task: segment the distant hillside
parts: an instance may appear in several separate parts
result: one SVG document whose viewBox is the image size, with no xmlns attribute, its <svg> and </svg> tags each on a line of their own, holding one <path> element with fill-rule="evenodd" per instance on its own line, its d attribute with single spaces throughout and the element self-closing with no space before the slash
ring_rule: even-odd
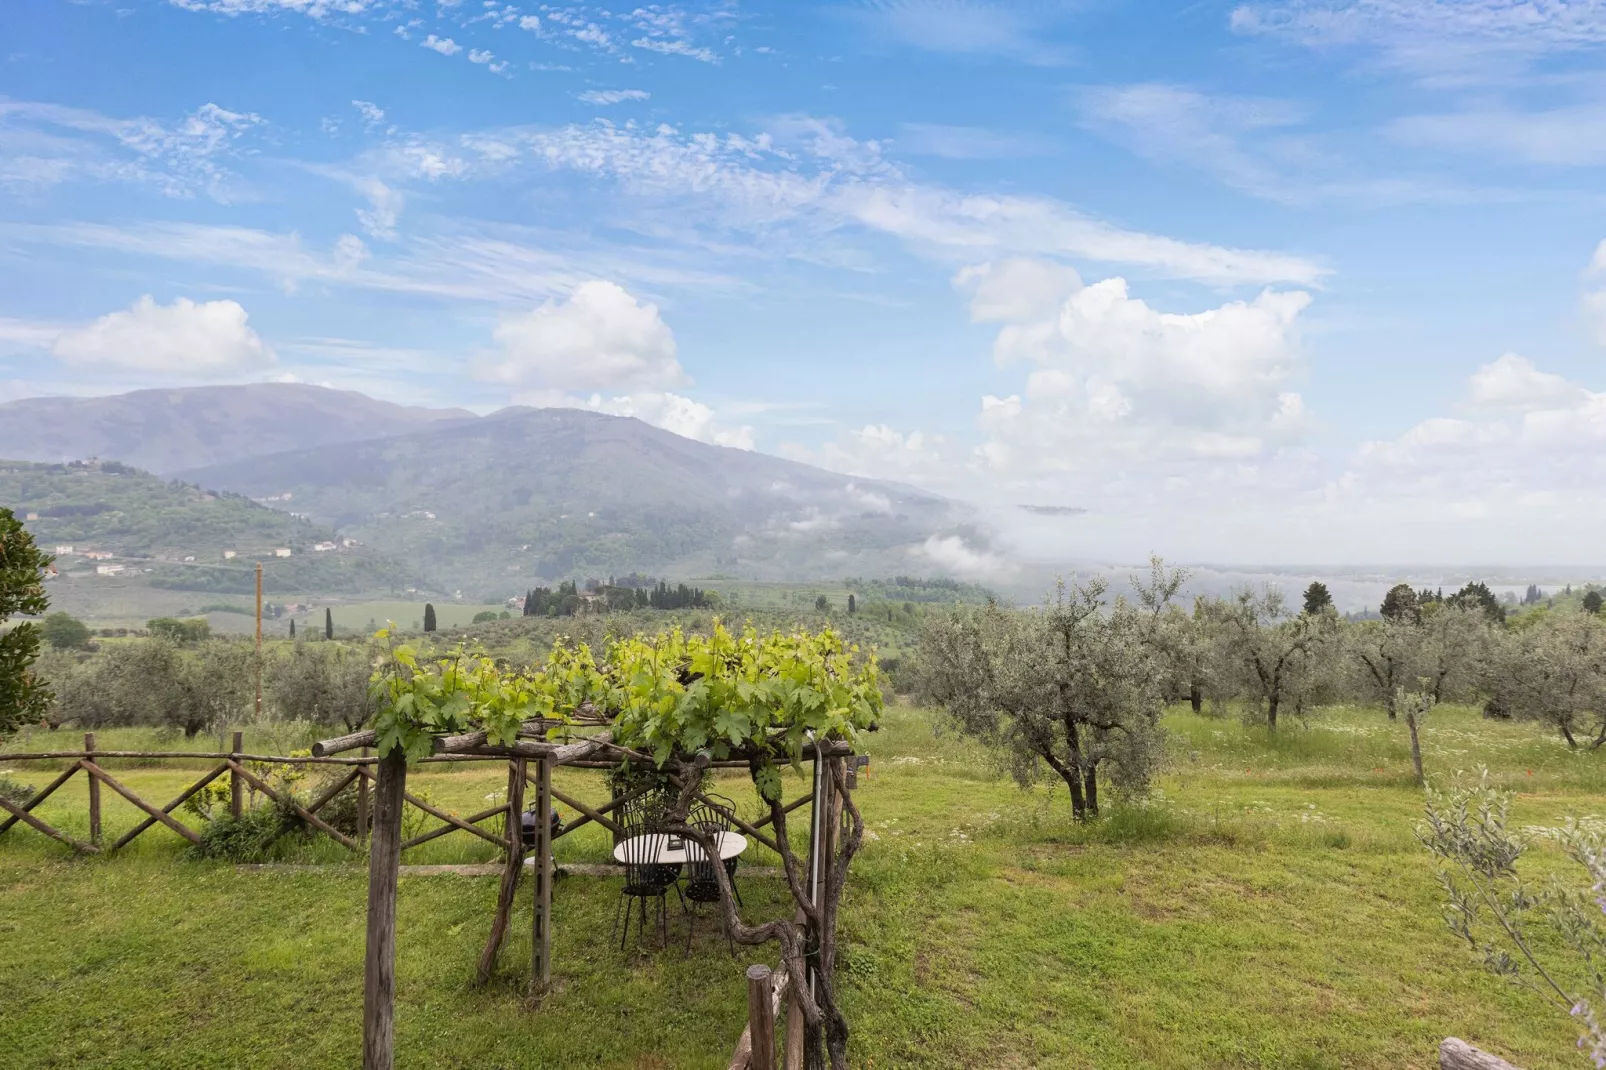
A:
<svg viewBox="0 0 1606 1070">
<path fill-rule="evenodd" d="M 117 462 L 54 464 L 0 461 L 0 502 L 13 509 L 45 552 L 57 554 L 58 582 L 96 583 L 136 576 L 151 586 L 204 591 L 253 591 L 255 561 L 263 560 L 265 589 L 274 593 L 387 591 L 417 584 L 416 576 L 367 547 L 345 544 L 333 530 L 232 494 L 207 491 L 185 483 L 171 482 Z M 289 551 L 289 557 L 275 556 L 280 549 Z"/>
<path fill-rule="evenodd" d="M 500 597 L 544 579 L 649 570 L 658 574 L 774 578 L 906 572 L 921 567 L 910 551 L 934 533 L 968 529 L 968 508 L 920 490 L 839 475 L 767 455 L 698 443 L 632 419 L 564 409 L 510 409 L 473 421 L 383 439 L 241 460 L 184 473 L 184 479 L 261 498 L 290 496 L 284 504 L 427 573 L 435 584 L 485 598 Z"/>
<path fill-rule="evenodd" d="M 257 384 L 138 391 L 115 396 L 86 398 L 29 398 L 0 405 L 0 456 L 49 463 L 96 457 L 110 459 L 162 474 L 259 455 L 392 435 L 442 421 L 477 419 L 468 410 L 411 408 L 373 399 L 361 394 L 301 384 Z"/>
</svg>

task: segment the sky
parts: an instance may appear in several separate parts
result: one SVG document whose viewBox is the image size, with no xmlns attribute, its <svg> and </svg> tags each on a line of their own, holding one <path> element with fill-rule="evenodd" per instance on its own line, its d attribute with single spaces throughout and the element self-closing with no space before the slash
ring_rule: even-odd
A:
<svg viewBox="0 0 1606 1070">
<path fill-rule="evenodd" d="M 15 0 L 0 7 L 0 399 L 227 382 L 303 381 L 426 406 L 570 405 L 635 416 L 693 438 L 927 488 L 977 504 L 990 531 L 945 542 L 950 570 L 984 576 L 1031 557 L 1253 563 L 1606 564 L 1606 0 L 1314 0 L 1230 2 L 903 0 L 595 6 L 413 0 Z"/>
</svg>

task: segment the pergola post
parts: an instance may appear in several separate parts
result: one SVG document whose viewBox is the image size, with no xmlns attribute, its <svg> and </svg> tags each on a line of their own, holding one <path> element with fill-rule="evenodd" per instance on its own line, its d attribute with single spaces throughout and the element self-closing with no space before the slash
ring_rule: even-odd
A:
<svg viewBox="0 0 1606 1070">
<path fill-rule="evenodd" d="M 101 846 L 102 836 L 102 810 L 100 781 L 91 775 L 88 779 L 89 836 L 90 845 L 97 847 Z M 92 763 L 96 758 L 96 735 L 91 732 L 84 735 L 84 748 Z"/>
<path fill-rule="evenodd" d="M 401 826 L 407 767 L 405 751 L 395 746 L 379 760 L 374 802 L 367 922 L 364 999 L 363 1070 L 393 1070 L 396 909 L 400 856 Z"/>
<path fill-rule="evenodd" d="M 532 929 L 532 954 L 531 997 L 538 998 L 544 996 L 550 987 L 551 973 L 551 898 L 552 848 L 550 816 L 551 812 L 551 761 L 542 757 L 536 763 L 535 840 L 533 874 L 534 903 Z"/>
</svg>

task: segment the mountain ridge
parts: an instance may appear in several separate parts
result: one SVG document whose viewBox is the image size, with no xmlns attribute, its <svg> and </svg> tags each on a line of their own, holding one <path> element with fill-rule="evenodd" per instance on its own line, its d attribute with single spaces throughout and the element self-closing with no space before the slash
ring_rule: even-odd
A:
<svg viewBox="0 0 1606 1070">
<path fill-rule="evenodd" d="M 262 454 L 387 436 L 428 424 L 478 420 L 470 410 L 401 406 L 356 392 L 296 383 L 260 383 L 230 386 L 206 386 L 142 390 L 95 397 L 35 397 L 0 403 L 0 458 L 55 464 L 94 457 L 118 461 L 159 475 Z"/>
<path fill-rule="evenodd" d="M 453 585 L 489 594 L 518 582 L 643 569 L 705 575 L 722 570 L 756 578 L 811 577 L 909 570 L 912 551 L 932 535 L 963 530 L 983 540 L 968 507 L 920 489 L 846 476 L 768 454 L 698 442 L 632 419 L 576 409 L 510 408 L 480 418 L 322 449 L 290 451 L 181 471 L 180 478 L 207 486 L 280 501 Z"/>
</svg>

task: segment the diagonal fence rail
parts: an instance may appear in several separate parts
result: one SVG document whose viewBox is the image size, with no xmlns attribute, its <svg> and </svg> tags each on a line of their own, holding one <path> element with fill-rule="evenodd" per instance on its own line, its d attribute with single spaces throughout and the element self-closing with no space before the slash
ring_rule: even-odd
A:
<svg viewBox="0 0 1606 1070">
<path fill-rule="evenodd" d="M 0 838 L 20 823 L 84 855 L 119 852 L 159 824 L 192 844 L 202 843 L 202 832 L 173 816 L 193 797 L 225 775 L 229 780 L 229 812 L 237 820 L 248 808 L 247 795 L 256 792 L 299 817 L 307 828 L 356 854 L 365 851 L 378 758 L 365 754 L 353 757 L 296 757 L 250 754 L 243 751 L 243 733 L 234 732 L 230 752 L 98 750 L 94 733 L 85 733 L 83 750 L 0 754 L 1 762 L 70 761 L 69 765 L 45 787 L 21 803 L 0 796 Z M 401 842 L 399 850 L 406 851 L 445 836 L 462 833 L 482 839 L 506 855 L 518 849 L 522 825 L 516 797 L 463 817 L 406 791 L 402 802 L 439 822 Z M 163 806 L 149 801 L 107 771 L 101 763 L 109 759 L 172 760 L 208 759 L 217 762 Z M 87 780 L 89 833 L 87 842 L 42 819 L 35 811 L 80 773 Z M 553 841 L 594 823 L 617 837 L 621 829 L 609 815 L 646 790 L 623 794 L 594 805 L 549 785 L 550 798 L 574 811 L 577 816 L 550 830 Z M 349 771 L 306 802 L 266 779 L 262 766 L 345 766 Z M 146 815 L 138 824 L 107 846 L 103 841 L 101 792 L 104 787 Z M 325 807 L 354 786 L 357 792 L 357 837 L 349 835 L 318 816 Z M 772 836 L 762 831 L 773 820 L 767 815 L 750 823 L 722 806 L 738 829 L 773 851 L 777 848 Z M 512 785 L 517 760 L 460 754 L 439 754 L 421 759 L 425 764 L 470 762 L 507 764 Z M 784 807 L 787 813 L 808 804 L 812 798 L 806 794 Z M 606 769 L 614 762 L 575 762 L 576 767 Z M 481 824 L 501 817 L 501 834 Z M 521 782 L 535 784 L 535 774 L 520 770 Z"/>
</svg>

